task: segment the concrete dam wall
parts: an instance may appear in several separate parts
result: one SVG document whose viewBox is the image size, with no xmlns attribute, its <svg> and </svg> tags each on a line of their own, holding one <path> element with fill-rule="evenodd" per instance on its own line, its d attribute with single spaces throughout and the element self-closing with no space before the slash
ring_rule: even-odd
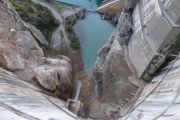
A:
<svg viewBox="0 0 180 120">
<path fill-rule="evenodd" d="M 168 46 L 172 43 L 172 41 L 176 40 L 179 35 L 180 31 L 179 21 L 180 19 L 180 15 L 178 11 L 180 11 L 179 4 L 180 6 L 180 1 L 174 0 L 141 0 L 137 4 L 134 10 L 133 15 L 133 22 L 134 26 L 133 29 L 133 33 L 130 40 L 128 44 L 129 58 L 133 65 L 136 70 L 138 77 L 141 78 L 145 72 L 147 72 L 148 67 L 151 67 L 153 60 L 158 56 L 162 55 L 162 51 Z M 179 75 L 179 53 L 175 60 L 169 63 L 163 68 L 159 72 L 159 74 L 154 77 L 151 83 L 146 84 L 146 85 L 138 100 L 135 104 L 129 111 L 127 115 L 120 120 L 171 120 L 180 118 L 180 113 L 176 111 L 180 109 L 179 102 L 180 102 L 179 87 L 180 89 Z M 165 53 L 164 56 L 169 53 Z"/>
<path fill-rule="evenodd" d="M 57 98 L 53 97 L 45 91 L 42 90 L 38 88 L 33 85 L 28 83 L 21 80 L 15 75 L 5 70 L 1 69 L 0 76 L 0 119 L 3 120 L 8 120 L 12 119 L 19 120 L 24 120 L 28 119 L 35 120 L 39 119 L 44 120 L 58 119 L 59 120 L 75 120 L 79 117 L 72 113 L 65 107 L 66 103 L 66 102 Z"/>
<path fill-rule="evenodd" d="M 132 34 L 130 39 L 126 38 L 124 43 L 123 39 L 127 37 L 128 34 L 126 33 L 129 29 L 128 16 L 131 5 L 126 8 L 121 12 L 121 16 L 118 23 L 115 31 L 112 35 L 113 37 L 99 50 L 100 54 L 98 53 L 99 57 L 98 57 L 96 69 L 99 73 L 95 79 L 105 81 L 105 75 L 108 74 L 103 72 L 107 65 L 101 65 L 101 69 L 98 68 L 99 63 L 104 63 L 98 59 L 102 59 L 101 55 L 106 54 L 106 52 L 102 52 L 104 47 L 110 47 L 110 52 L 107 52 L 107 54 L 121 52 L 121 50 L 112 50 L 117 48 L 113 47 L 115 40 L 118 40 L 118 43 L 125 52 L 125 59 L 133 75 L 132 79 L 127 79 L 126 83 L 134 81 L 143 81 L 143 80 L 147 74 L 153 76 L 151 82 L 146 84 L 144 88 L 142 88 L 142 92 L 140 95 L 140 97 L 136 95 L 133 98 L 129 99 L 127 104 L 123 107 L 121 107 L 117 114 L 124 117 L 119 120 L 169 120 L 180 119 L 180 115 L 178 111 L 180 109 L 179 102 L 179 84 L 180 86 L 179 77 L 179 59 L 180 57 L 178 53 L 171 54 L 171 49 L 175 46 L 175 42 L 179 41 L 180 28 L 179 24 L 180 16 L 179 12 L 180 10 L 180 1 L 176 0 L 139 0 L 136 4 L 133 10 L 132 17 Z M 173 61 L 169 62 L 165 60 L 167 60 L 169 56 L 177 57 Z M 113 1 L 104 1 L 108 3 L 101 6 L 101 7 L 110 5 Z M 107 59 L 113 59 L 107 55 L 108 56 L 103 57 L 108 61 Z M 121 85 L 118 87 L 124 86 L 129 87 L 125 84 Z M 122 94 L 119 100 L 124 97 Z M 123 20 L 121 17 L 123 16 L 125 16 Z M 121 72 L 117 73 L 121 75 Z M 136 90 L 136 94 L 139 93 Z M 139 99 L 135 99 L 136 96 Z M 111 8 L 109 7 L 109 12 Z"/>
<path fill-rule="evenodd" d="M 161 73 L 153 78 L 152 82 L 146 85 L 138 100 L 125 117 L 121 118 L 121 120 L 178 120 L 180 117 L 179 108 L 180 110 L 180 78 L 179 80 L 180 74 L 179 75 L 180 65 L 180 59 L 179 61 L 180 56 L 178 55 L 176 59 L 168 64 L 164 69 L 162 69 Z"/>
<path fill-rule="evenodd" d="M 156 56 L 160 55 L 162 50 L 174 40 L 179 35 L 180 31 L 180 26 L 178 23 L 180 19 L 180 14 L 176 11 L 179 11 L 180 9 L 177 5 L 180 5 L 180 1 L 173 0 L 169 1 L 155 0 L 145 1 L 141 0 L 136 6 L 134 10 L 133 17 L 134 26 L 133 30 L 134 30 L 133 34 L 130 40 L 128 45 L 129 53 L 129 57 L 130 59 L 137 71 L 138 76 L 140 79 L 144 73 L 150 65 L 152 61 Z"/>
</svg>

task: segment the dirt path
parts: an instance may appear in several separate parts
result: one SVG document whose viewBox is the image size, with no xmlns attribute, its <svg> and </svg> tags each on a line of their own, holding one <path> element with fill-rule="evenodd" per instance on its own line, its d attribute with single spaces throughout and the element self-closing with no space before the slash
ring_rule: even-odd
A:
<svg viewBox="0 0 180 120">
<path fill-rule="evenodd" d="M 65 29 L 63 25 L 62 25 L 59 27 L 63 34 L 66 44 L 69 45 L 70 43 L 70 42 L 66 34 Z"/>
<path fill-rule="evenodd" d="M 61 30 L 65 39 L 66 44 L 69 45 L 70 42 L 69 41 L 67 36 L 65 32 L 65 29 L 63 25 L 63 21 L 62 17 L 56 9 L 55 9 L 51 6 L 46 3 L 36 0 L 32 0 L 32 1 L 45 7 L 49 9 L 52 13 L 54 17 L 54 18 L 58 20 L 60 24 L 58 28 L 53 32 L 51 42 L 50 47 L 55 48 L 59 45 L 61 45 L 62 41 L 62 39 L 60 34 Z"/>
</svg>

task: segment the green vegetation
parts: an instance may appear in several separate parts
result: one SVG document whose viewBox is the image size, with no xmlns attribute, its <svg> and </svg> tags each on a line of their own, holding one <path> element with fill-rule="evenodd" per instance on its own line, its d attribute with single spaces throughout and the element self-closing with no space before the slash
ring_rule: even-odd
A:
<svg viewBox="0 0 180 120">
<path fill-rule="evenodd" d="M 30 23 L 40 30 L 47 40 L 49 43 L 51 39 L 51 35 L 54 30 L 58 25 L 59 27 L 59 22 L 54 18 L 52 13 L 46 8 L 40 5 L 35 3 L 30 0 L 12 0 L 10 1 L 15 3 L 13 4 L 16 9 L 21 17 L 25 22 L 29 22 Z"/>
<path fill-rule="evenodd" d="M 34 11 L 34 13 L 37 13 L 38 12 L 35 8 Z"/>
<path fill-rule="evenodd" d="M 33 13 L 33 8 L 32 7 L 28 7 L 28 11 L 29 13 Z"/>
<path fill-rule="evenodd" d="M 170 53 L 173 54 L 178 54 L 178 53 L 180 50 L 180 37 L 178 38 L 177 38 L 176 42 L 171 46 Z"/>
<path fill-rule="evenodd" d="M 11 3 L 14 4 L 14 0 L 11 0 Z"/>
<path fill-rule="evenodd" d="M 68 32 L 72 32 L 73 31 L 72 26 L 71 24 L 67 25 L 66 24 L 66 28 Z"/>
<path fill-rule="evenodd" d="M 152 81 L 153 77 L 150 75 L 146 75 L 143 79 L 145 82 L 150 83 Z"/>
<path fill-rule="evenodd" d="M 24 5 L 27 5 L 27 2 L 23 2 Z"/>
<path fill-rule="evenodd" d="M 133 31 L 133 29 L 131 28 L 126 32 L 131 35 L 132 35 Z"/>
<path fill-rule="evenodd" d="M 16 9 L 17 11 L 21 10 L 21 5 L 20 7 L 19 3 Z"/>
<path fill-rule="evenodd" d="M 63 8 L 59 6 L 57 6 L 55 7 L 58 12 L 61 13 Z"/>
<path fill-rule="evenodd" d="M 80 49 L 80 44 L 77 40 L 73 39 L 71 40 L 71 44 L 70 44 L 73 49 Z"/>
<path fill-rule="evenodd" d="M 69 34 L 70 39 L 69 37 L 70 41 L 71 39 L 71 44 L 70 44 L 73 49 L 77 50 L 81 48 L 80 45 L 80 44 L 77 38 L 75 38 L 76 35 L 75 34 L 71 24 L 67 25 L 66 24 L 66 29 Z"/>
<path fill-rule="evenodd" d="M 119 105 L 119 101 L 116 99 L 115 98 L 114 103 L 117 105 Z"/>
<path fill-rule="evenodd" d="M 129 8 L 128 10 L 130 15 L 132 16 L 133 14 L 134 8 Z"/>
<path fill-rule="evenodd" d="M 112 47 L 107 47 L 106 49 L 108 52 L 111 48 Z"/>
<path fill-rule="evenodd" d="M 64 38 L 64 36 L 61 30 L 60 32 L 61 38 Z"/>
</svg>

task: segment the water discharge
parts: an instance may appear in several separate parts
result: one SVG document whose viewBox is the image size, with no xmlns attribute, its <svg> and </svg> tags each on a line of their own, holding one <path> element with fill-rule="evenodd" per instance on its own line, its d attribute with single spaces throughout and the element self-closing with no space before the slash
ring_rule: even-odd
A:
<svg viewBox="0 0 180 120">
<path fill-rule="evenodd" d="M 81 81 L 77 80 L 75 80 L 75 82 L 77 90 L 75 98 L 76 101 L 78 99 L 81 87 L 82 84 Z"/>
</svg>

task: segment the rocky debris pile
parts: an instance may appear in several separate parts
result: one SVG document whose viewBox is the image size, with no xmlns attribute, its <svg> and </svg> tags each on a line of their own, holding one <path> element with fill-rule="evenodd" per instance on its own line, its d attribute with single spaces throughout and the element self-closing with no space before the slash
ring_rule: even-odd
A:
<svg viewBox="0 0 180 120">
<path fill-rule="evenodd" d="M 1 39 L 0 44 L 0 64 L 3 68 L 12 72 L 18 76 L 20 78 L 28 82 L 32 82 L 36 79 L 42 87 L 46 89 L 52 91 L 57 92 L 62 92 L 62 93 L 72 87 L 72 72 L 71 61 L 68 57 L 60 55 L 58 58 L 48 58 L 44 57 L 44 53 L 42 49 L 38 44 L 38 43 L 34 37 L 28 30 L 19 16 L 9 1 L 5 1 L 2 3 L 0 3 L 0 38 Z M 43 40 L 42 43 L 46 44 Z M 40 38 L 38 39 L 43 38 L 45 37 L 39 37 Z"/>
</svg>

